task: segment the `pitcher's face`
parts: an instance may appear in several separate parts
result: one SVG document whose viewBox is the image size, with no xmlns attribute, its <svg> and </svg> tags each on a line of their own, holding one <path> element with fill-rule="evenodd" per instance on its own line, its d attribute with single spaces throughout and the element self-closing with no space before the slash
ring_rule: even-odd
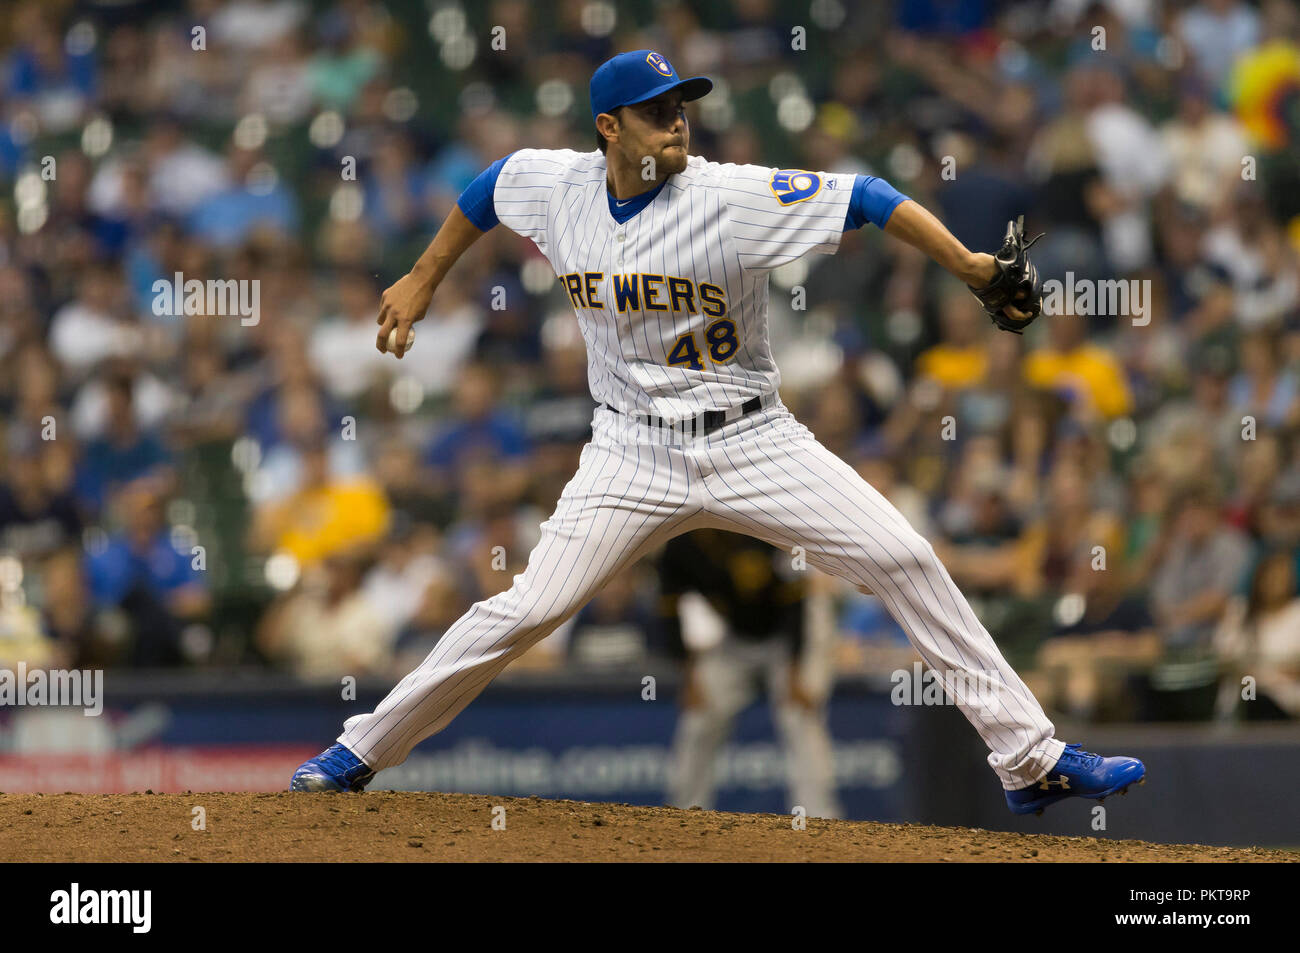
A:
<svg viewBox="0 0 1300 953">
<path fill-rule="evenodd" d="M 652 178 L 664 174 L 676 174 L 685 170 L 688 156 L 690 132 L 684 111 L 682 93 L 674 90 L 648 101 L 624 107 L 621 113 L 620 131 L 617 146 L 624 159 L 645 171 L 647 157 L 653 159 Z"/>
</svg>

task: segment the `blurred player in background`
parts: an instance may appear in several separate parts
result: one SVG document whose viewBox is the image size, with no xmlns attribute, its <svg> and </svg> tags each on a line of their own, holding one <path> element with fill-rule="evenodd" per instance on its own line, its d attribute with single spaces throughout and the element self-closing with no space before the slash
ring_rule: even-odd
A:
<svg viewBox="0 0 1300 953">
<path fill-rule="evenodd" d="M 671 649 L 683 658 L 683 685 L 668 796 L 673 806 L 713 808 L 718 783 L 715 773 L 718 755 L 731 734 L 736 717 L 764 691 L 770 702 L 774 724 L 787 758 L 790 807 L 802 807 L 810 817 L 840 817 L 833 784 L 832 744 L 826 725 L 826 705 L 830 689 L 830 647 L 829 630 L 808 631 L 805 576 L 792 566 L 790 556 L 760 541 L 734 533 L 705 528 L 672 539 L 660 557 L 661 610 Z"/>
</svg>

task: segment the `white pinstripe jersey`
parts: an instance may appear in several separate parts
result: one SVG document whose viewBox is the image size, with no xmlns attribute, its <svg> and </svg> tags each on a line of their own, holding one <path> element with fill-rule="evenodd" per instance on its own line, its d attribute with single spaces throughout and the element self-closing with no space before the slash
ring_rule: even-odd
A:
<svg viewBox="0 0 1300 953">
<path fill-rule="evenodd" d="M 587 347 L 589 383 L 593 397 L 623 411 L 655 415 L 675 421 L 737 406 L 755 396 L 775 392 L 781 380 L 768 341 L 768 271 L 812 251 L 832 253 L 838 248 L 853 187 L 853 176 L 715 163 L 692 155 L 684 172 L 672 176 L 650 204 L 621 225 L 608 209 L 605 156 L 599 152 L 523 149 L 507 158 L 496 183 L 493 200 L 499 222 L 535 243 L 553 267 L 573 305 Z"/>
</svg>

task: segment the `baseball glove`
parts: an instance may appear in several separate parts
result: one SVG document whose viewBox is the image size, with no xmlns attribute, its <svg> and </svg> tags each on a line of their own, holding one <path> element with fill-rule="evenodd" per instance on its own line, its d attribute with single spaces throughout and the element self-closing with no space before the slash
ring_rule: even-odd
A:
<svg viewBox="0 0 1300 953">
<path fill-rule="evenodd" d="M 994 257 L 999 272 L 985 287 L 969 289 L 979 300 L 995 325 L 1003 330 L 1018 334 L 1040 315 L 1042 304 L 1041 283 L 1036 269 L 1028 257 L 1027 250 L 1041 238 L 1041 234 L 1027 243 L 1024 239 L 1022 217 L 1009 223 L 1003 245 Z M 1024 320 L 1017 320 L 1003 313 L 1006 306 L 1012 306 L 1028 315 Z"/>
</svg>

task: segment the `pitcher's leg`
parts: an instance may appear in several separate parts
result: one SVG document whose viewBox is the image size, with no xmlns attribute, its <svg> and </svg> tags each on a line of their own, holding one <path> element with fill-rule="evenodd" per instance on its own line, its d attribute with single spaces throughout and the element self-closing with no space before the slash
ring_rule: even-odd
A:
<svg viewBox="0 0 1300 953">
<path fill-rule="evenodd" d="M 515 577 L 511 588 L 475 605 L 445 633 L 424 661 L 395 687 L 372 713 L 349 718 L 338 740 L 376 771 L 402 762 L 417 743 L 445 727 L 510 662 L 569 618 L 616 573 L 655 546 L 687 528 L 696 508 L 689 498 L 688 475 L 679 451 L 657 446 L 608 446 L 589 444 L 584 450 L 578 472 L 564 490 L 552 517 L 542 524 L 540 538 L 523 573 Z"/>
<path fill-rule="evenodd" d="M 792 420 L 745 441 L 719 446 L 710 451 L 722 457 L 707 485 L 710 513 L 729 521 L 735 528 L 786 548 L 804 546 L 810 563 L 880 597 L 930 668 L 944 679 L 947 691 L 990 748 L 989 762 L 1008 790 L 1039 780 L 1059 760 L 1065 745 L 1054 737 L 1054 726 L 1000 651 L 938 559 L 931 544 L 918 534 L 894 507 L 847 464 L 819 444 L 803 426 Z"/>
</svg>

